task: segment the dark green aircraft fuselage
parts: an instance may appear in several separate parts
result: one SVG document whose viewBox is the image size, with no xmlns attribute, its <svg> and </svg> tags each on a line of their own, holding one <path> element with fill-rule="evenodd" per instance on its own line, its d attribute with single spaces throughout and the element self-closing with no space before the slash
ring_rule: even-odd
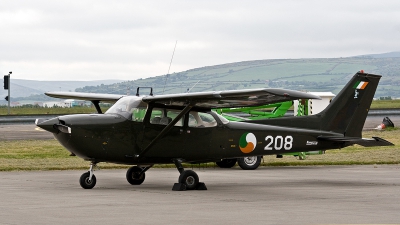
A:
<svg viewBox="0 0 400 225">
<path fill-rule="evenodd" d="M 60 123 L 71 128 L 71 133 L 58 132 L 54 133 L 55 138 L 68 150 L 83 159 L 98 162 L 110 162 L 126 164 L 147 164 L 172 163 L 172 159 L 180 158 L 188 162 L 210 162 L 217 161 L 223 158 L 230 158 L 260 155 L 271 155 L 289 152 L 320 150 L 345 147 L 342 143 L 317 140 L 317 136 L 340 136 L 340 134 L 318 130 L 305 129 L 238 122 L 223 123 L 218 115 L 212 112 L 207 112 L 215 118 L 216 124 L 212 127 L 203 127 L 175 126 L 163 137 L 156 141 L 142 157 L 137 157 L 167 125 L 131 121 L 118 114 L 98 114 L 61 116 L 46 122 L 50 125 Z"/>
</svg>

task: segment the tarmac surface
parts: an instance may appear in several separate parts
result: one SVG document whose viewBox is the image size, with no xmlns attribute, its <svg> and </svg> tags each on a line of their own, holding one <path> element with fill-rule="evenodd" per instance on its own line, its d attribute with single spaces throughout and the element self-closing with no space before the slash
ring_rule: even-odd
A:
<svg viewBox="0 0 400 225">
<path fill-rule="evenodd" d="M 262 167 L 253 171 L 246 171 L 239 169 L 224 169 L 214 168 L 200 169 L 194 168 L 200 178 L 207 185 L 208 191 L 171 191 L 172 186 L 177 180 L 179 172 L 175 169 L 150 169 L 146 174 L 146 181 L 141 186 L 131 186 L 125 179 L 125 170 L 96 170 L 97 184 L 92 190 L 81 189 L 78 181 L 82 171 L 52 171 L 0 172 L 0 224 L 208 224 L 358 224 L 400 224 L 400 165 L 369 165 L 367 166 L 324 166 L 302 167 Z"/>
<path fill-rule="evenodd" d="M 93 190 L 83 190 L 79 184 L 79 177 L 84 171 L 46 171 L 0 172 L 0 224 L 181 224 L 336 224 L 400 224 L 400 165 L 369 165 L 367 166 L 327 166 L 293 167 L 261 167 L 253 171 L 246 171 L 238 168 L 230 169 L 210 168 L 202 169 L 194 168 L 200 178 L 207 185 L 208 191 L 189 191 L 177 192 L 171 190 L 179 175 L 177 169 L 151 169 L 146 172 L 146 180 L 141 186 L 131 186 L 125 179 L 125 170 L 96 170 L 97 184 Z M 0 124 L 0 141 L 30 139 L 52 139 L 54 135 L 38 128 L 33 124 Z M 382 122 L 383 116 L 368 117 L 364 129 L 372 129 Z M 396 127 L 400 122 L 400 116 L 390 117 Z"/>
<path fill-rule="evenodd" d="M 36 140 L 53 139 L 54 137 L 52 133 L 46 131 L 41 129 L 34 124 L 0 124 L 0 141 L 5 140 L 26 140 L 28 139 L 33 140 L 31 139 Z"/>
</svg>

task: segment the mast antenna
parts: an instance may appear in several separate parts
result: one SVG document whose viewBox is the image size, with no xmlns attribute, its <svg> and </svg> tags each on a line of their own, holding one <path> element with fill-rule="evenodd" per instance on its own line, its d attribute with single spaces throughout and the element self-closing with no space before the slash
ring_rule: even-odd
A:
<svg viewBox="0 0 400 225">
<path fill-rule="evenodd" d="M 163 90 L 163 94 L 164 94 L 165 88 L 169 74 L 169 73 L 171 66 L 174 55 L 175 49 L 176 49 L 177 41 L 177 39 L 175 45 L 173 52 L 170 63 L 169 67 L 165 80 L 165 82 Z"/>
<path fill-rule="evenodd" d="M 196 82 L 190 89 L 188 88 L 186 93 L 189 93 L 200 81 L 200 80 Z"/>
</svg>

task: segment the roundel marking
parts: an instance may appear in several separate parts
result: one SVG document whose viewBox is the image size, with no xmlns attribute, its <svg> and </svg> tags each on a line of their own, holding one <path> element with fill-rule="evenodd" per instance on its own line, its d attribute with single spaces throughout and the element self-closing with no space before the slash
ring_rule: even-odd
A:
<svg viewBox="0 0 400 225">
<path fill-rule="evenodd" d="M 252 133 L 246 133 L 242 135 L 239 141 L 239 146 L 240 150 L 244 153 L 249 153 L 253 151 L 255 149 L 257 141 L 255 135 Z"/>
</svg>

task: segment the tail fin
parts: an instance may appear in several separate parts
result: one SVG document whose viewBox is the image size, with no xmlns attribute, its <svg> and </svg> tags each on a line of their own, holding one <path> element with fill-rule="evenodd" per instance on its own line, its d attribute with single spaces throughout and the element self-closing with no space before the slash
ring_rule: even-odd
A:
<svg viewBox="0 0 400 225">
<path fill-rule="evenodd" d="M 318 114 L 317 114 L 321 119 L 320 128 L 323 130 L 331 131 L 344 134 L 344 136 L 353 137 L 361 137 L 361 134 L 367 115 L 381 76 L 359 72 L 358 72 L 352 78 L 332 101 L 327 108 Z"/>
<path fill-rule="evenodd" d="M 318 114 L 309 116 L 291 117 L 277 118 L 260 120 L 246 121 L 248 123 L 254 123 L 280 126 L 295 127 L 309 129 L 314 129 L 326 131 L 330 131 L 343 134 L 346 137 L 361 138 L 362 129 L 364 125 L 367 115 L 381 76 L 359 72 L 352 77 L 352 78 L 332 101 L 328 106 L 328 107 Z"/>
</svg>

